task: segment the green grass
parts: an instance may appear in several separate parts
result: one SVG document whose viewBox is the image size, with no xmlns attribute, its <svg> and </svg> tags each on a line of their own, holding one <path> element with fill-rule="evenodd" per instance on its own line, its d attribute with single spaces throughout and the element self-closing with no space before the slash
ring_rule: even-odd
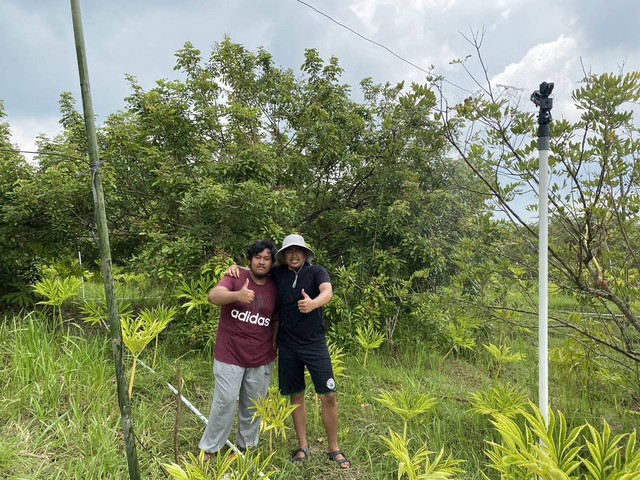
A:
<svg viewBox="0 0 640 480">
<path fill-rule="evenodd" d="M 102 332 L 72 324 L 54 332 L 46 318 L 35 314 L 7 319 L 0 324 L 0 385 L 5 385 L 0 402 L 0 478 L 76 479 L 127 478 L 127 473 L 109 337 Z M 321 420 L 316 414 L 313 395 L 309 390 L 307 398 L 310 459 L 302 469 L 289 463 L 289 453 L 295 446 L 295 435 L 290 428 L 287 441 L 276 440 L 272 465 L 278 472 L 275 478 L 307 479 L 330 478 L 384 480 L 397 477 L 397 462 L 386 454 L 388 449 L 379 437 L 389 435 L 390 429 L 402 434 L 403 419 L 374 400 L 381 392 L 407 390 L 420 395 L 437 398 L 438 402 L 432 410 L 409 421 L 408 445 L 413 452 L 425 443 L 435 452 L 442 447 L 455 458 L 464 460 L 465 474 L 456 478 L 480 479 L 482 470 L 491 477 L 484 452 L 486 441 L 497 438 L 488 419 L 471 413 L 470 395 L 499 381 L 508 381 L 525 389 L 535 399 L 537 388 L 535 339 L 521 339 L 525 333 L 506 331 L 499 337 L 514 349 L 527 355 L 527 362 L 505 366 L 499 379 L 494 378 L 490 359 L 481 345 L 464 358 L 448 357 L 444 362 L 441 355 L 425 348 L 413 347 L 390 352 L 383 348 L 369 353 L 367 369 L 363 367 L 363 351 L 344 356 L 347 378 L 339 378 L 340 446 L 354 462 L 349 472 L 338 472 L 336 466 L 325 459 L 326 442 Z M 138 370 L 132 403 L 139 461 L 144 478 L 166 478 L 161 464 L 174 461 L 174 427 L 176 420 L 176 399 L 166 386 L 167 382 L 177 386 L 176 367 L 180 363 L 184 383 L 183 394 L 206 416 L 213 388 L 210 356 L 199 351 L 179 352 L 161 342 L 155 374 L 142 369 Z M 569 422 L 581 423 L 588 419 L 595 426 L 604 417 L 621 433 L 638 426 L 638 415 L 629 412 L 631 403 L 625 392 L 600 380 L 593 395 L 585 395 L 584 386 L 570 376 L 555 373 L 551 380 L 552 405 L 566 412 Z M 198 453 L 197 445 L 205 425 L 200 420 L 182 404 L 177 441 L 179 459 L 184 458 L 188 452 Z M 143 360 L 150 364 L 152 349 Z M 562 338 L 552 340 L 561 345 Z"/>
</svg>

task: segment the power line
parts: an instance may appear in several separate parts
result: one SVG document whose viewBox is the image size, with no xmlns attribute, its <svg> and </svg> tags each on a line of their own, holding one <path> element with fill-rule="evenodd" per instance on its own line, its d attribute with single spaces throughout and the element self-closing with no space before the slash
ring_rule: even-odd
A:
<svg viewBox="0 0 640 480">
<path fill-rule="evenodd" d="M 358 32 L 354 30 L 348 26 L 339 22 L 330 16 L 301 0 L 297 0 L 298 2 L 303 4 L 320 14 L 324 16 L 333 22 L 346 29 L 365 40 L 374 44 L 384 49 L 399 59 L 412 66 L 428 74 L 431 74 L 431 72 L 415 64 L 394 52 L 384 45 L 378 42 L 364 36 Z"/>
<path fill-rule="evenodd" d="M 321 11 L 309 4 L 301 0 L 296 0 L 300 3 L 304 5 L 327 18 L 338 25 L 346 29 L 361 38 L 382 48 L 400 60 L 425 73 L 432 75 L 432 72 L 421 67 L 401 56 L 390 49 L 386 46 L 361 34 L 350 27 L 338 21 L 329 15 Z M 464 91 L 469 91 L 443 78 L 442 79 L 443 82 L 451 85 Z"/>
<path fill-rule="evenodd" d="M 13 149 L 0 148 L 0 151 L 5 152 L 25 154 L 45 155 L 54 156 L 70 159 L 79 160 L 88 163 L 86 158 L 82 158 L 73 156 L 67 154 L 63 154 L 52 152 L 32 151 Z"/>
</svg>

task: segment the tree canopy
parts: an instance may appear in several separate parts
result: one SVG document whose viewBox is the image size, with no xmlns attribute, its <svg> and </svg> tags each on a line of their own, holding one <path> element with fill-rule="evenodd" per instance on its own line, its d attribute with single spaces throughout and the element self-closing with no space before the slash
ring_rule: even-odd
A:
<svg viewBox="0 0 640 480">
<path fill-rule="evenodd" d="M 400 312 L 417 315 L 427 307 L 413 303 L 410 295 L 436 294 L 443 300 L 452 295 L 494 311 L 513 307 L 504 291 L 518 287 L 535 311 L 536 225 L 513 210 L 511 201 L 522 192 L 537 192 L 538 181 L 534 115 L 511 90 L 477 80 L 478 92 L 461 102 L 450 102 L 441 93 L 442 78 L 426 78 L 424 84 L 378 84 L 364 78 L 358 87 L 361 101 L 355 101 L 354 87 L 341 82 L 342 69 L 337 58 L 321 59 L 316 49 L 307 49 L 299 72 L 278 67 L 265 49 L 253 52 L 225 37 L 206 57 L 188 42 L 175 54 L 182 80 L 158 80 L 153 88 L 145 90 L 129 75 L 130 91 L 125 108 L 110 115 L 98 131 L 113 260 L 129 269 L 172 281 L 198 275 L 215 259 L 235 257 L 238 262 L 246 245 L 257 238 L 271 238 L 278 242 L 289 232 L 301 233 L 339 280 L 359 286 L 359 299 L 376 310 L 390 333 Z M 550 209 L 551 216 L 550 277 L 560 291 L 573 295 L 588 310 L 602 316 L 598 327 L 576 320 L 573 312 L 556 319 L 600 346 L 638 362 L 640 291 L 638 285 L 638 166 L 639 138 L 632 107 L 640 98 L 640 72 L 588 75 L 572 97 L 581 114 L 579 121 L 554 120 L 552 127 Z M 0 268 L 2 295 L 10 294 L 31 280 L 39 263 L 72 256 L 79 250 L 88 261 L 98 258 L 83 119 L 70 93 L 60 95 L 61 133 L 52 139 L 40 137 L 37 164 L 31 166 L 10 144 L 9 125 L 0 122 Z M 502 221 L 491 217 L 494 208 L 503 211 Z M 336 309 L 352 308 L 338 302 Z"/>
</svg>

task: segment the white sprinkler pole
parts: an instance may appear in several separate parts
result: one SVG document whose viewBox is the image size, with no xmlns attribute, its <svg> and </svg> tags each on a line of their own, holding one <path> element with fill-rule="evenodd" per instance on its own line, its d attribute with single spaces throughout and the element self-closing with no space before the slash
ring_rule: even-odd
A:
<svg viewBox="0 0 640 480">
<path fill-rule="evenodd" d="M 539 317 L 538 321 L 539 361 L 539 407 L 547 426 L 549 417 L 548 408 L 549 403 L 548 384 L 548 199 L 546 194 L 548 187 L 548 158 L 549 152 L 548 150 L 539 150 L 539 157 L 540 161 L 539 186 L 540 191 L 539 198 Z M 550 137 L 541 137 L 539 143 L 544 138 L 548 141 Z"/>
<path fill-rule="evenodd" d="M 530 99 L 540 108 L 538 120 L 539 180 L 539 310 L 538 328 L 539 350 L 539 385 L 538 406 L 547 425 L 549 421 L 548 362 L 548 186 L 549 182 L 548 163 L 550 144 L 550 133 L 551 111 L 554 101 L 549 97 L 555 84 L 544 82 L 540 84 L 540 90 L 535 90 Z"/>
</svg>

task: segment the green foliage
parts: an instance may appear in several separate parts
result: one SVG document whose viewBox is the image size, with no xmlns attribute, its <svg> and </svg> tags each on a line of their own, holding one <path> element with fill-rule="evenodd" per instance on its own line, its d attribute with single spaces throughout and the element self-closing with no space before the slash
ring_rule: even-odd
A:
<svg viewBox="0 0 640 480">
<path fill-rule="evenodd" d="M 83 321 L 92 325 L 102 325 L 105 329 L 109 329 L 109 321 L 107 305 L 105 299 L 98 300 L 100 301 L 90 300 L 85 302 L 80 308 Z M 118 311 L 120 318 L 120 322 L 129 321 L 134 315 L 134 311 L 130 303 L 126 302 L 118 302 Z"/>
<path fill-rule="evenodd" d="M 190 282 L 182 281 L 178 287 L 176 295 L 178 299 L 183 299 L 188 300 L 181 305 L 185 309 L 188 315 L 193 309 L 197 309 L 199 314 L 204 307 L 208 307 L 209 303 L 207 297 L 210 290 L 214 287 L 216 283 L 212 277 L 207 275 L 196 279 L 192 279 Z"/>
<path fill-rule="evenodd" d="M 603 430 L 599 431 L 588 423 L 569 430 L 565 417 L 559 411 L 557 415 L 550 411 L 547 425 L 542 415 L 535 405 L 530 404 L 519 412 L 525 423 L 522 425 L 500 413 L 494 414 L 492 422 L 501 436 L 501 443 L 489 442 L 490 448 L 487 452 L 491 468 L 499 473 L 502 479 L 528 479 L 540 478 L 549 480 L 579 478 L 602 479 L 637 479 L 640 451 L 636 448 L 635 433 L 612 436 L 610 427 L 607 422 L 603 422 Z M 576 476 L 584 469 L 588 472 L 588 476 Z M 621 443 L 627 438 L 627 444 L 623 451 Z M 586 428 L 590 436 L 581 435 Z"/>
<path fill-rule="evenodd" d="M 406 478 L 413 480 L 444 480 L 450 478 L 455 478 L 456 474 L 464 473 L 464 470 L 458 467 L 463 461 L 454 459 L 450 455 L 444 458 L 444 447 L 439 452 L 435 452 L 428 449 L 427 445 L 424 445 L 412 455 L 409 451 L 409 441 L 404 437 L 389 429 L 389 437 L 380 436 L 381 440 L 386 444 L 389 450 L 385 454 L 396 459 L 398 463 L 398 470 L 397 479 Z"/>
<path fill-rule="evenodd" d="M 483 345 L 493 358 L 498 365 L 496 369 L 495 377 L 499 378 L 503 366 L 508 364 L 522 362 L 527 357 L 521 352 L 512 353 L 510 346 L 502 344 L 498 346 L 491 343 Z"/>
<path fill-rule="evenodd" d="M 553 317 L 555 323 L 571 328 L 572 334 L 594 343 L 597 353 L 616 356 L 623 363 L 640 361 L 636 348 L 640 334 L 640 324 L 635 306 L 640 293 L 636 279 L 639 268 L 635 245 L 640 237 L 637 220 L 640 207 L 637 185 L 637 152 L 640 147 L 640 137 L 634 107 L 640 97 L 640 72 L 587 74 L 580 88 L 573 92 L 572 98 L 581 118 L 575 122 L 553 120 L 551 127 L 549 206 L 549 279 L 561 294 L 575 298 L 574 307 Z M 525 285 L 532 284 L 531 272 L 537 271 L 537 228 L 513 205 L 518 196 L 533 200 L 527 209 L 534 214 L 538 208 L 535 202 L 536 185 L 539 176 L 536 146 L 534 139 L 535 119 L 532 113 L 520 112 L 518 95 L 507 87 L 489 85 L 457 106 L 455 115 L 442 111 L 442 118 L 448 126 L 443 132 L 461 159 L 483 183 L 495 207 L 507 220 L 500 222 L 503 236 L 500 242 L 486 242 L 487 259 L 469 267 L 483 296 L 477 302 L 492 308 L 512 309 L 509 296 L 500 294 L 507 287 L 518 286 L 525 301 L 515 308 L 534 310 L 536 302 Z M 573 329 L 572 315 L 576 304 L 587 312 L 598 314 L 598 321 L 604 328 L 599 331 L 583 328 Z M 481 39 L 478 35 L 470 41 L 479 54 Z M 470 143 L 468 135 L 472 130 L 474 134 Z M 482 278 L 489 287 L 482 288 Z"/>
<path fill-rule="evenodd" d="M 640 450 L 636 445 L 636 431 L 628 435 L 620 434 L 613 436 L 609 425 L 605 422 L 601 432 L 591 425 L 587 424 L 590 437 L 586 439 L 585 443 L 589 453 L 589 457 L 583 459 L 583 464 L 589 472 L 594 480 L 624 479 L 624 480 L 637 478 L 640 467 Z M 622 445 L 626 437 L 627 441 L 626 446 Z"/>
<path fill-rule="evenodd" d="M 508 383 L 499 383 L 496 385 L 471 394 L 470 399 L 472 406 L 471 411 L 478 414 L 493 416 L 500 414 L 509 418 L 513 418 L 520 413 L 528 403 L 526 392 L 523 389 Z"/>
<path fill-rule="evenodd" d="M 466 400 L 477 385 L 491 380 L 482 363 L 474 365 L 461 358 L 443 363 L 433 352 L 428 361 L 413 348 L 392 353 L 381 351 L 365 370 L 360 359 L 350 354 L 342 357 L 344 368 L 349 370 L 349 381 L 342 383 L 340 401 L 340 445 L 354 461 L 352 470 L 338 474 L 377 480 L 396 479 L 400 468 L 407 479 L 411 468 L 419 478 L 476 478 L 535 479 L 537 470 L 557 463 L 567 472 L 578 459 L 579 467 L 566 474 L 569 478 L 634 478 L 639 470 L 636 437 L 632 432 L 638 416 L 627 412 L 627 407 L 602 397 L 593 406 L 582 401 L 571 383 L 554 392 L 554 399 L 566 404 L 568 397 L 576 400 L 564 428 L 556 413 L 552 429 L 541 435 L 549 449 L 543 450 L 538 439 L 541 421 L 529 406 L 520 407 L 529 417 L 519 413 L 511 417 L 515 425 L 504 422 L 508 432 L 503 442 L 501 432 L 479 417 L 469 415 Z M 79 335 L 53 329 L 37 310 L 26 317 L 9 318 L 0 323 L 0 356 L 3 360 L 0 382 L 5 386 L 0 404 L 0 476 L 23 478 L 45 477 L 50 478 L 126 478 L 126 463 L 123 458 L 110 341 L 103 336 L 81 331 L 77 324 L 72 326 Z M 166 435 L 174 426 L 175 395 L 165 388 L 164 380 L 173 377 L 175 361 L 181 364 L 185 383 L 182 393 L 196 405 L 206 406 L 210 398 L 210 357 L 197 351 L 184 355 L 161 345 L 156 375 L 145 375 L 145 393 L 132 403 L 137 434 L 160 462 L 142 462 L 144 476 L 155 479 L 167 474 L 159 463 L 169 463 L 175 453 L 171 435 Z M 290 463 L 291 436 L 274 438 L 270 465 L 254 465 L 254 473 L 259 470 L 283 478 L 327 478 L 338 475 L 335 465 L 325 460 L 323 440 L 324 430 L 322 421 L 308 422 L 311 455 L 303 471 Z M 438 407 L 427 421 L 411 421 L 405 439 L 396 426 L 391 413 L 366 403 L 373 392 L 401 384 L 409 392 L 427 391 L 439 400 Z M 177 462 L 185 474 L 199 459 L 188 456 L 203 433 L 200 419 L 182 410 L 177 448 L 184 459 Z M 491 419 L 515 410 L 506 397 L 521 397 L 520 389 L 504 388 L 499 401 L 487 400 Z M 609 420 L 600 427 L 590 421 L 572 444 L 572 433 L 583 421 L 604 416 Z M 466 472 L 446 473 L 445 464 L 463 459 Z M 220 456 L 209 461 L 207 479 L 215 474 Z M 493 446 L 482 441 L 487 439 L 506 448 L 492 457 Z M 237 459 L 226 472 L 244 471 Z M 252 451 L 266 458 L 266 446 Z M 17 457 L 2 454 L 2 449 L 20 453 Z M 576 457 L 570 456 L 574 447 L 581 447 Z M 535 388 L 535 378 L 527 387 Z M 485 445 L 489 456 L 482 456 Z M 455 458 L 442 452 L 454 452 Z M 382 441 L 381 434 L 391 442 Z"/>
<path fill-rule="evenodd" d="M 52 307 L 52 313 L 54 321 L 58 326 L 62 326 L 63 319 L 61 307 L 66 301 L 75 297 L 80 289 L 82 284 L 81 279 L 74 277 L 67 277 L 61 278 L 56 276 L 54 277 L 44 277 L 32 286 L 34 292 L 41 297 L 45 298 L 45 300 L 39 301 L 38 304 L 48 305 Z"/>
<path fill-rule="evenodd" d="M 409 296 L 409 287 L 414 279 L 402 280 L 397 275 L 400 263 L 396 255 L 379 252 L 376 256 L 376 265 L 366 265 L 361 261 L 337 268 L 334 283 L 334 298 L 325 308 L 326 315 L 333 327 L 329 332 L 330 341 L 348 349 L 360 345 L 358 338 L 358 329 L 370 328 L 378 332 L 384 329 L 386 342 L 392 343 L 395 330 L 404 312 L 403 303 Z M 416 272 L 415 277 L 420 276 Z"/>
<path fill-rule="evenodd" d="M 187 343 L 189 347 L 197 347 L 212 351 L 215 342 L 217 330 L 217 321 L 219 317 L 219 307 L 208 302 L 208 294 L 220 280 L 230 265 L 234 264 L 233 260 L 226 257 L 215 257 L 208 260 L 206 264 L 201 268 L 201 275 L 188 281 L 182 280 L 176 291 L 176 298 L 182 301 L 181 306 L 183 310 L 178 316 L 177 321 L 172 325 L 173 332 L 181 343 Z"/>
<path fill-rule="evenodd" d="M 294 405 L 288 404 L 288 399 L 280 395 L 276 387 L 270 387 L 268 393 L 267 397 L 254 402 L 254 406 L 250 408 L 256 410 L 253 419 L 260 418 L 260 433 L 269 433 L 269 452 L 273 452 L 274 438 L 282 438 L 285 442 L 287 438 L 286 434 L 288 427 L 286 422 L 298 405 Z"/>
<path fill-rule="evenodd" d="M 32 294 L 33 290 L 20 283 L 14 282 L 4 286 L 10 291 L 0 297 L 0 302 L 4 303 L 10 307 L 17 307 L 24 309 L 34 304 L 34 300 Z"/>
<path fill-rule="evenodd" d="M 445 358 L 452 352 L 460 353 L 466 350 L 475 350 L 476 344 L 474 333 L 479 328 L 479 323 L 477 320 L 465 321 L 466 320 L 470 320 L 469 317 L 462 317 L 451 321 L 446 327 L 446 332 L 448 335 L 448 339 L 452 345 L 444 358 Z"/>
<path fill-rule="evenodd" d="M 328 348 L 331 360 L 332 368 L 335 379 L 347 377 L 346 373 L 345 360 L 346 354 L 341 347 L 333 343 L 329 343 Z"/>
<path fill-rule="evenodd" d="M 623 387 L 624 379 L 632 380 L 633 375 L 629 375 L 607 361 L 606 357 L 600 350 L 593 340 L 572 338 L 567 338 L 557 347 L 549 349 L 549 358 L 552 366 L 562 381 L 574 385 L 584 398 L 593 403 L 603 394 L 607 395 L 605 385 L 616 385 L 621 393 L 625 390 Z M 569 317 L 575 325 L 583 327 L 587 331 L 601 335 L 604 327 L 599 321 L 594 321 L 580 315 L 573 315 Z M 633 391 L 634 387 L 625 389 Z"/>
<path fill-rule="evenodd" d="M 131 399 L 132 396 L 134 381 L 138 357 L 150 342 L 158 337 L 158 336 L 172 320 L 176 313 L 175 307 L 166 307 L 162 305 L 152 309 L 144 309 L 136 316 L 125 316 L 121 318 L 122 334 L 124 344 L 129 350 L 133 356 L 128 394 Z"/>
<path fill-rule="evenodd" d="M 375 397 L 375 400 L 393 412 L 401 417 L 404 421 L 403 438 L 407 440 L 407 430 L 409 421 L 416 416 L 422 415 L 430 411 L 437 404 L 437 400 L 426 396 L 412 390 L 405 389 L 391 392 L 387 391 L 382 391 L 378 397 Z"/>
<path fill-rule="evenodd" d="M 197 459 L 193 454 L 188 453 L 188 459 L 183 462 L 184 467 L 174 463 L 163 464 L 163 466 L 172 479 L 181 480 L 221 480 L 226 479 L 249 480 L 267 479 L 272 478 L 275 472 L 269 469 L 272 455 L 262 458 L 260 453 L 248 453 L 244 455 L 235 456 L 229 449 L 226 453 L 216 456 L 215 460 L 205 461 L 203 451 Z"/>
<path fill-rule="evenodd" d="M 365 356 L 363 362 L 363 367 L 366 368 L 367 362 L 367 358 L 369 350 L 378 349 L 384 341 L 384 335 L 380 332 L 376 331 L 373 325 L 366 325 L 364 328 L 358 327 L 356 329 L 357 337 L 356 337 L 359 344 L 365 351 Z"/>
</svg>

